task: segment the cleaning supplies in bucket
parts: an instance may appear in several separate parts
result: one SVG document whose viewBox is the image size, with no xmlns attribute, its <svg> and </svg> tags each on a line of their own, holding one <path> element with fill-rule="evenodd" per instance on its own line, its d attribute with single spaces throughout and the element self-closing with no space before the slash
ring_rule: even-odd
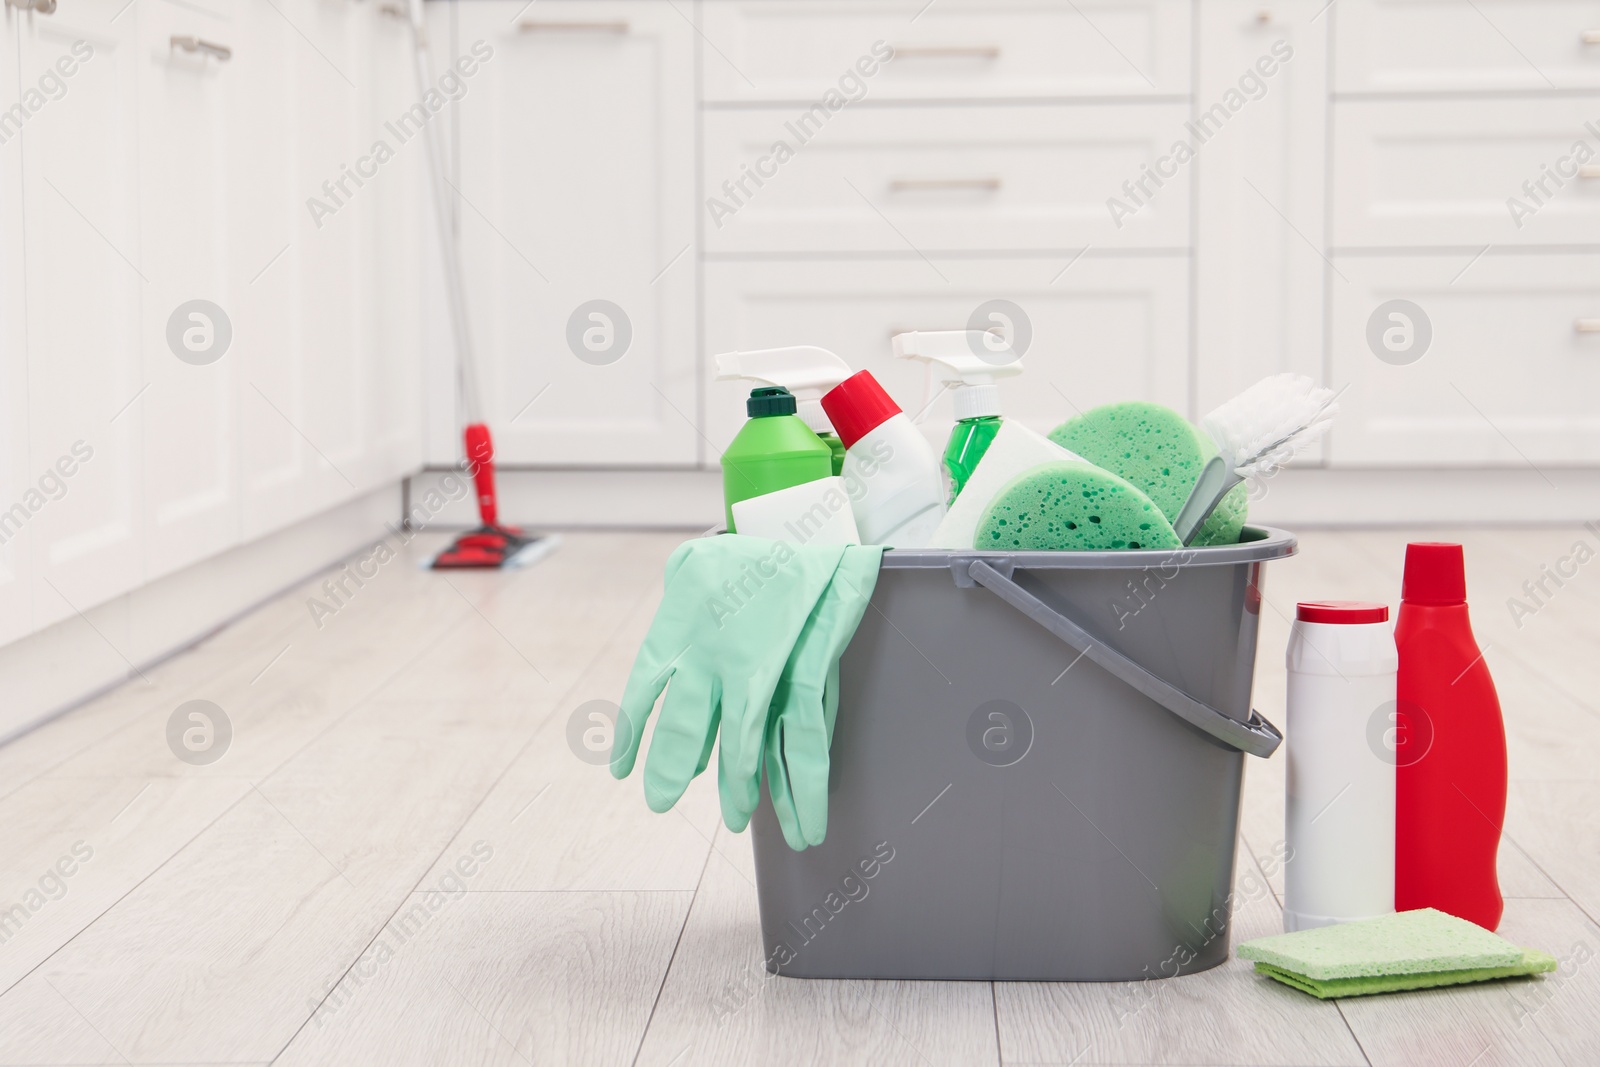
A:
<svg viewBox="0 0 1600 1067">
<path fill-rule="evenodd" d="M 927 365 L 929 385 L 923 406 L 932 404 L 931 382 L 937 379 L 943 388 L 953 390 L 954 424 L 942 459 L 949 482 L 947 502 L 954 503 L 1002 427 L 999 380 L 1022 373 L 1022 361 L 998 333 L 974 330 L 900 333 L 891 338 L 895 357 L 921 361 Z"/>
<path fill-rule="evenodd" d="M 739 501 L 833 476 L 831 451 L 797 415 L 796 398 L 782 387 L 763 387 L 753 390 L 747 402 L 748 420 L 721 456 L 727 529 L 736 532 L 733 505 Z"/>
<path fill-rule="evenodd" d="M 904 548 L 925 548 L 946 511 L 937 458 L 923 436 L 868 371 L 860 371 L 823 396 L 821 403 L 847 450 L 841 473 L 849 486 L 855 520 L 862 542 Z"/>
<path fill-rule="evenodd" d="M 646 800 L 653 811 L 667 812 L 709 762 L 714 744 L 719 751 L 718 784 L 724 821 L 730 830 L 742 832 L 757 804 L 763 764 L 787 841 L 796 849 L 820 842 L 826 830 L 828 754 L 837 699 L 837 663 L 871 597 L 883 550 L 879 547 L 790 544 L 732 534 L 693 539 L 680 546 L 667 561 L 664 595 L 628 678 L 614 734 L 611 773 L 620 780 L 631 772 L 655 701 L 666 691 L 644 770 Z"/>
<path fill-rule="evenodd" d="M 769 349 L 727 352 L 715 356 L 718 372 L 715 380 L 745 380 L 785 388 L 796 397 L 797 416 L 829 447 L 832 454 L 832 475 L 840 475 L 846 449 L 834 431 L 820 403 L 821 396 L 849 377 L 852 372 L 848 364 L 831 351 L 813 345 L 800 345 Z"/>
<path fill-rule="evenodd" d="M 1322 999 L 1437 987 L 1556 971 L 1557 960 L 1545 952 L 1521 948 L 1474 924 L 1433 909 L 1418 909 L 1361 921 L 1256 939 L 1237 947 L 1238 957 L 1255 961 L 1256 972 Z"/>
<path fill-rule="evenodd" d="M 1395 634 L 1399 654 L 1396 762 L 1396 908 L 1433 907 L 1492 930 L 1498 926 L 1504 906 L 1497 878 L 1497 855 L 1507 798 L 1508 768 L 1504 724 L 1495 685 L 1472 632 L 1468 611 L 1462 545 L 1452 543 L 1409 543 L 1406 549 L 1402 597 Z"/>
<path fill-rule="evenodd" d="M 1395 768 L 1391 755 L 1373 743 L 1373 724 L 1386 731 L 1395 703 L 1398 656 L 1386 604 L 1343 601 L 1300 602 L 1287 646 L 1287 793 L 1285 841 L 1292 859 L 1285 867 L 1284 928 L 1288 932 L 1385 915 L 1395 910 Z"/>
</svg>

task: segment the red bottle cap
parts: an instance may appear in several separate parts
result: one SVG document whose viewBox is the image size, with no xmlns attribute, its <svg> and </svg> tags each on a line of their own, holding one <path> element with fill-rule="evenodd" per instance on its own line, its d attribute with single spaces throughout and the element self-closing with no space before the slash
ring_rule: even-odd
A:
<svg viewBox="0 0 1600 1067">
<path fill-rule="evenodd" d="M 902 410 L 868 371 L 863 370 L 846 379 L 821 397 L 821 404 L 841 442 L 847 450 L 862 437 Z"/>
<path fill-rule="evenodd" d="M 1414 542 L 1407 545 L 1403 575 L 1402 598 L 1406 602 L 1422 605 L 1449 605 L 1464 604 L 1466 600 L 1463 547 L 1458 543 Z"/>
<path fill-rule="evenodd" d="M 1354 601 L 1315 601 L 1311 602 L 1300 602 L 1297 606 L 1297 620 L 1305 622 L 1331 624 L 1365 624 L 1386 622 L 1389 617 L 1388 605 L 1374 602 Z"/>
</svg>

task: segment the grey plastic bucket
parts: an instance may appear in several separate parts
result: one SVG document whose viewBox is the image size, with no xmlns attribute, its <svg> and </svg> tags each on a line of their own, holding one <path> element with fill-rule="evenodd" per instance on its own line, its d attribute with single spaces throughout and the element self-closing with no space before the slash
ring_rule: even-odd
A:
<svg viewBox="0 0 1600 1067">
<path fill-rule="evenodd" d="M 1244 753 L 1270 755 L 1282 735 L 1249 707 L 1265 561 L 1294 554 L 1296 539 L 1283 531 L 1251 526 L 1239 545 L 1185 550 L 1081 553 L 886 552 L 872 602 L 841 663 L 840 705 L 832 747 L 828 831 L 824 844 L 796 853 L 784 841 L 765 790 L 751 825 L 767 969 L 786 976 L 820 978 L 1119 981 L 1194 973 L 1226 960 Z"/>
</svg>

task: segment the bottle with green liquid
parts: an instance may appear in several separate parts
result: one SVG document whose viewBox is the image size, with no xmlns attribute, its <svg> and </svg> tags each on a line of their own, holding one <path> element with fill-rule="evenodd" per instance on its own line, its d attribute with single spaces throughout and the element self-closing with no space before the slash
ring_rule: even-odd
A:
<svg viewBox="0 0 1600 1067">
<path fill-rule="evenodd" d="M 731 505 L 737 502 L 834 475 L 832 451 L 797 414 L 796 397 L 780 386 L 754 388 L 745 404 L 749 418 L 722 455 L 726 526 L 729 533 L 736 532 Z"/>
<path fill-rule="evenodd" d="M 948 504 L 954 502 L 999 431 L 1002 421 L 999 379 L 1022 373 L 1021 359 L 997 331 L 953 331 L 911 332 L 894 335 L 893 346 L 896 357 L 922 361 L 929 367 L 929 394 L 934 378 L 952 392 L 955 422 L 942 459 L 949 486 Z M 931 405 L 931 395 L 923 407 Z"/>
</svg>

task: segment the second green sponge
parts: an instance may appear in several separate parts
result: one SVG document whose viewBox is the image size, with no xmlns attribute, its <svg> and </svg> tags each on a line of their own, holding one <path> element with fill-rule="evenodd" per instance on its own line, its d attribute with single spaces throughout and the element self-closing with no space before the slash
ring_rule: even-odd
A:
<svg viewBox="0 0 1600 1067">
<path fill-rule="evenodd" d="M 1100 406 L 1064 422 L 1048 435 L 1052 441 L 1134 484 L 1145 493 L 1170 521 L 1178 516 L 1204 465 L 1218 451 L 1210 438 L 1173 409 L 1149 402 L 1125 402 Z M 1248 502 L 1246 486 L 1240 485 L 1226 495 L 1194 537 L 1194 545 L 1237 544 L 1245 520 Z"/>
</svg>

